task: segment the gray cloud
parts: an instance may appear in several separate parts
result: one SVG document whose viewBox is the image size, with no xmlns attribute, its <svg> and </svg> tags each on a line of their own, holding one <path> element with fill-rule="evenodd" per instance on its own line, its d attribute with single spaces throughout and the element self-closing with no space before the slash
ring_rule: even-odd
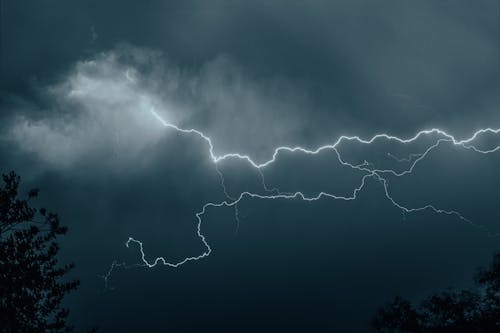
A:
<svg viewBox="0 0 500 333">
<path fill-rule="evenodd" d="M 167 121 L 182 127 L 199 129 L 213 138 L 217 153 L 241 152 L 255 155 L 263 151 L 269 156 L 276 145 L 299 139 L 296 135 L 304 125 L 303 111 L 309 107 L 307 97 L 284 80 L 274 79 L 258 81 L 249 76 L 237 65 L 226 57 L 219 57 L 196 70 L 185 70 L 169 63 L 159 52 L 125 45 L 78 62 L 56 84 L 41 88 L 48 109 L 42 117 L 33 118 L 28 111 L 14 117 L 8 136 L 23 150 L 38 155 L 52 166 L 67 167 L 80 160 L 92 156 L 109 156 L 112 160 L 134 158 L 147 146 L 156 143 L 164 132 L 160 122 L 152 115 L 151 110 L 155 110 Z"/>
<path fill-rule="evenodd" d="M 76 263 L 75 275 L 83 280 L 82 288 L 68 301 L 78 330 L 96 322 L 105 331 L 297 331 L 364 332 L 376 307 L 398 294 L 415 299 L 441 288 L 467 286 L 474 270 L 498 247 L 498 238 L 488 238 L 484 232 L 450 216 L 424 212 L 404 215 L 385 198 L 380 182 L 370 179 L 356 201 L 244 200 L 238 206 L 240 221 L 238 234 L 234 208 L 209 208 L 201 228 L 215 251 L 209 258 L 178 270 L 164 269 L 117 271 L 110 282 L 116 290 L 102 294 L 103 282 L 97 275 L 105 273 L 113 259 L 138 262 L 137 248 L 125 248 L 124 241 L 131 235 L 144 241 L 149 259 L 161 255 L 173 261 L 204 251 L 196 232 L 196 213 L 205 202 L 225 200 L 217 172 L 208 157 L 208 146 L 198 137 L 164 129 L 149 111 L 153 107 L 167 120 L 186 128 L 198 128 L 212 137 L 217 154 L 236 151 L 248 153 L 259 160 L 267 159 L 275 146 L 300 144 L 309 148 L 333 141 L 341 134 L 368 136 L 383 131 L 407 137 L 424 127 L 441 127 L 462 138 L 482 126 L 499 127 L 498 2 L 490 0 L 396 1 L 202 1 L 57 1 L 34 3 L 4 0 L 2 68 L 0 75 L 0 159 L 2 171 L 14 168 L 22 175 L 26 187 L 41 187 L 41 205 L 59 213 L 70 232 L 62 243 L 62 261 Z M 413 207 L 431 203 L 442 208 L 458 210 L 473 221 L 498 232 L 496 205 L 498 154 L 484 155 L 443 144 L 406 177 L 388 177 L 389 190 L 400 203 Z M 326 190 L 348 196 L 362 175 L 339 165 L 335 155 L 326 151 L 315 159 L 301 153 L 280 155 L 278 162 L 264 171 L 269 185 L 288 191 L 302 190 L 311 195 Z M 371 146 L 348 143 L 338 149 L 347 161 L 403 170 L 409 163 L 397 162 L 386 153 L 402 158 L 424 151 L 433 137 L 408 145 L 388 144 L 384 139 Z M 230 160 L 220 163 L 231 196 L 242 190 L 263 191 L 258 173 L 244 161 Z M 477 144 L 486 149 L 498 143 L 497 137 L 481 137 Z M 100 35 L 92 43 L 90 26 Z"/>
</svg>

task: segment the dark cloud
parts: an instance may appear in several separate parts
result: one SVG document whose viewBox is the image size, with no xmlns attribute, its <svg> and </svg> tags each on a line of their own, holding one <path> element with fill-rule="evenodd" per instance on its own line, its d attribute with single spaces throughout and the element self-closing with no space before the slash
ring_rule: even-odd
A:
<svg viewBox="0 0 500 333">
<path fill-rule="evenodd" d="M 405 214 L 387 199 L 381 181 L 368 177 L 356 201 L 322 199 L 317 201 L 245 199 L 236 207 L 208 208 L 201 228 L 213 250 L 212 256 L 178 269 L 167 268 L 116 270 L 108 282 L 114 290 L 105 290 L 103 278 L 113 260 L 140 263 L 139 248 L 123 245 L 130 235 L 144 242 L 147 261 L 162 256 L 173 263 L 206 250 L 196 234 L 196 214 L 207 201 L 220 202 L 226 199 L 217 170 L 223 172 L 228 194 L 236 197 L 242 190 L 263 193 L 262 176 L 268 187 L 314 195 L 325 190 L 348 198 L 367 173 L 341 164 L 338 156 L 348 163 L 403 170 L 410 163 L 403 160 L 426 150 L 440 135 L 430 133 L 409 146 L 382 139 L 370 145 L 344 141 L 336 151 L 325 151 L 313 158 L 300 152 L 279 154 L 276 163 L 263 169 L 263 176 L 245 160 L 229 159 L 214 167 L 207 142 L 199 136 L 164 128 L 151 111 L 182 127 L 199 129 L 212 138 L 216 155 L 241 151 L 260 161 L 267 160 L 278 145 L 314 147 L 335 141 L 340 134 L 368 136 L 385 131 L 409 138 L 422 128 L 439 127 L 464 138 L 481 127 L 499 127 L 499 80 L 498 3 L 494 1 L 317 1 L 313 2 L 267 1 L 133 1 L 25 2 L 4 0 L 2 10 L 0 171 L 15 169 L 24 177 L 26 187 L 41 187 L 41 205 L 58 212 L 71 231 L 62 245 L 63 260 L 76 262 L 75 275 L 82 279 L 82 288 L 68 299 L 77 328 L 99 324 L 103 331 L 320 331 L 365 332 L 374 309 L 398 294 L 418 300 L 436 289 L 467 286 L 474 271 L 498 246 L 498 238 L 489 238 L 486 231 L 499 232 L 495 211 L 497 153 L 487 155 L 444 142 L 406 177 L 387 176 L 388 189 L 398 203 L 412 208 L 431 204 L 447 210 L 458 210 L 473 223 L 429 210 Z M 498 136 L 485 134 L 475 142 L 484 149 L 498 145 Z"/>
</svg>

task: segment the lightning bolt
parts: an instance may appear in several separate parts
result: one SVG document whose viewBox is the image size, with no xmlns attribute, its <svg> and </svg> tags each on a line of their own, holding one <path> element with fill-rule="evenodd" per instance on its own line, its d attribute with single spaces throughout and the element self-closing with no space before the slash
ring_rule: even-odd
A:
<svg viewBox="0 0 500 333">
<path fill-rule="evenodd" d="M 457 211 L 441 209 L 430 204 L 418 207 L 409 207 L 400 203 L 390 194 L 387 176 L 400 177 L 413 173 L 416 166 L 428 156 L 430 152 L 443 144 L 451 144 L 481 154 L 490 154 L 500 150 L 500 145 L 487 149 L 480 149 L 474 145 L 474 141 L 483 134 L 490 134 L 494 135 L 500 133 L 500 129 L 488 128 L 479 129 L 470 137 L 460 140 L 443 130 L 436 128 L 418 131 L 413 137 L 403 138 L 383 133 L 375 135 L 368 139 L 364 139 L 358 136 L 340 136 L 334 143 L 321 146 L 312 150 L 297 146 L 292 147 L 284 146 L 276 147 L 270 159 L 260 162 L 255 161 L 247 155 L 236 153 L 230 153 L 218 156 L 214 152 L 214 146 L 211 139 L 202 132 L 196 129 L 185 129 L 164 120 L 156 110 L 150 109 L 151 113 L 163 126 L 185 134 L 197 135 L 205 141 L 208 146 L 210 157 L 220 178 L 220 185 L 226 197 L 225 201 L 205 203 L 195 215 L 197 220 L 197 235 L 205 247 L 204 251 L 196 256 L 186 257 L 178 262 L 171 262 L 163 257 L 158 257 L 151 261 L 147 260 L 143 242 L 130 236 L 124 245 L 129 248 L 131 244 L 138 246 L 141 259 L 139 263 L 131 264 L 113 262 L 105 275 L 101 276 L 105 282 L 105 287 L 108 288 L 108 283 L 115 269 L 120 268 L 127 269 L 137 267 L 143 267 L 150 268 L 161 265 L 177 268 L 189 262 L 202 259 L 210 255 L 212 250 L 201 230 L 204 216 L 209 208 L 228 207 L 233 207 L 237 224 L 236 233 L 240 222 L 238 204 L 245 199 L 298 199 L 309 202 L 327 198 L 338 200 L 351 201 L 356 199 L 359 193 L 365 186 L 367 180 L 371 178 L 377 181 L 382 185 L 384 195 L 391 204 L 405 214 L 429 210 L 435 213 L 453 216 L 462 221 L 487 232 L 489 237 L 494 237 L 500 235 L 491 233 L 485 226 L 474 223 Z M 340 195 L 322 191 L 310 197 L 299 191 L 293 192 L 283 192 L 276 188 L 270 188 L 266 183 L 263 170 L 275 162 L 282 152 L 301 153 L 308 155 L 316 155 L 323 151 L 332 151 L 341 165 L 363 173 L 358 186 L 353 189 L 350 195 Z M 364 145 L 369 145 L 379 140 L 393 141 L 402 144 L 410 144 L 425 136 L 436 135 L 436 141 L 427 147 L 423 152 L 410 154 L 407 158 L 399 158 L 387 152 L 387 156 L 400 163 L 408 164 L 404 170 L 398 171 L 389 168 L 385 169 L 377 168 L 366 160 L 359 164 L 353 164 L 344 160 L 338 149 L 342 143 L 353 142 Z M 238 159 L 248 162 L 258 173 L 264 194 L 245 191 L 236 196 L 231 196 L 227 190 L 224 177 L 218 166 L 220 162 L 231 159 Z"/>
</svg>

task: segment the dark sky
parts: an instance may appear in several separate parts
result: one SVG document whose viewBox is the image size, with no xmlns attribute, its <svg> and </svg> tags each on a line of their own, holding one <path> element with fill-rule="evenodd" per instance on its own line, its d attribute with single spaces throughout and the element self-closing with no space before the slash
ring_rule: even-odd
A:
<svg viewBox="0 0 500 333">
<path fill-rule="evenodd" d="M 468 287 L 476 267 L 486 263 L 499 246 L 500 238 L 487 235 L 500 232 L 497 208 L 500 153 L 482 153 L 443 141 L 403 177 L 380 172 L 385 182 L 370 176 L 355 200 L 243 199 L 237 204 L 239 223 L 233 207 L 207 208 L 201 229 L 213 251 L 209 257 L 177 267 L 115 269 L 106 289 L 102 278 L 114 260 L 130 264 L 142 262 L 138 246 L 124 247 L 129 235 L 142 241 L 149 262 L 160 256 L 173 263 L 206 251 L 196 232 L 196 215 L 206 203 L 226 201 L 218 171 L 223 173 L 228 196 L 235 198 L 244 191 L 264 194 L 259 172 L 245 160 L 227 159 L 214 166 L 207 143 L 199 136 L 165 128 L 151 113 L 152 108 L 168 122 L 186 129 L 194 128 L 211 137 L 215 154 L 242 153 L 259 162 L 269 160 L 278 145 L 313 148 L 335 142 L 340 135 L 357 135 L 367 139 L 379 132 L 409 138 L 422 129 L 439 128 L 463 140 L 481 128 L 500 128 L 500 69 L 499 2 L 495 0 L 467 0 L 223 1 L 48 1 L 1 0 L 0 109 L 0 171 L 17 170 L 27 187 L 41 188 L 39 204 L 59 213 L 70 232 L 62 242 L 61 260 L 77 264 L 72 274 L 82 280 L 82 287 L 66 300 L 78 332 L 97 324 L 103 332 L 256 332 L 302 332 L 307 331 L 370 332 L 369 321 L 377 306 L 399 295 L 418 301 L 436 289 Z M 273 164 L 262 169 L 268 187 L 314 197 L 322 191 L 349 197 L 368 172 L 340 164 L 339 157 L 351 166 L 367 162 L 367 169 L 404 170 L 443 135 L 429 134 L 407 145 L 381 138 L 370 145 L 350 141 L 318 154 L 281 153 Z M 499 135 L 485 133 L 472 142 L 477 149 L 488 150 L 499 145 Z M 386 188 L 397 204 L 411 209 L 428 205 L 461 214 L 440 214 L 430 209 L 406 213 L 385 195 Z M 392 156 L 412 160 L 397 162 Z"/>
</svg>

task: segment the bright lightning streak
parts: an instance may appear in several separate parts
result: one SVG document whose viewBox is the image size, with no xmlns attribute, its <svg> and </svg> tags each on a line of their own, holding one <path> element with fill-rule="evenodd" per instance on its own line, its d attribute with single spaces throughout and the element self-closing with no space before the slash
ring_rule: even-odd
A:
<svg viewBox="0 0 500 333">
<path fill-rule="evenodd" d="M 355 200 L 358 194 L 364 187 L 368 178 L 373 178 L 382 184 L 385 196 L 393 205 L 404 213 L 409 213 L 430 210 L 439 214 L 451 215 L 473 226 L 487 231 L 489 236 L 496 236 L 500 234 L 491 234 L 484 226 L 473 223 L 457 211 L 440 209 L 430 204 L 415 208 L 407 207 L 399 203 L 390 195 L 387 180 L 383 175 L 388 174 L 396 177 L 400 177 L 412 173 L 416 165 L 427 157 L 429 153 L 443 143 L 449 143 L 482 154 L 489 154 L 500 150 L 500 145 L 486 150 L 478 148 L 472 144 L 481 134 L 500 134 L 500 129 L 486 128 L 478 130 L 468 138 L 460 140 L 440 129 L 436 128 L 420 131 L 411 138 L 402 138 L 384 133 L 375 135 L 368 139 L 363 139 L 358 136 L 341 136 L 332 144 L 324 145 L 312 150 L 297 146 L 293 147 L 281 146 L 275 149 L 271 159 L 260 163 L 253 160 L 247 155 L 236 153 L 231 153 L 218 156 L 214 154 L 214 147 L 211 139 L 202 132 L 195 129 L 184 129 L 165 121 L 155 110 L 151 109 L 151 113 L 163 126 L 185 134 L 193 134 L 202 138 L 208 145 L 211 159 L 221 180 L 221 186 L 227 200 L 216 203 L 211 202 L 204 204 L 201 210 L 195 214 L 197 221 L 197 234 L 206 250 L 197 256 L 187 257 L 177 262 L 169 262 L 163 257 L 158 257 L 151 261 L 147 260 L 142 242 L 130 236 L 125 244 L 128 248 L 131 243 L 138 245 L 141 256 L 141 263 L 129 265 L 122 263 L 113 262 L 107 273 L 103 276 L 106 286 L 115 268 L 147 267 L 151 268 L 160 264 L 175 268 L 191 261 L 197 261 L 210 255 L 212 250 L 201 230 L 202 218 L 209 208 L 226 207 L 235 207 L 235 217 L 239 226 L 239 216 L 238 205 L 244 198 L 267 199 L 298 199 L 309 202 L 325 198 L 348 201 Z M 266 183 L 262 169 L 274 163 L 281 152 L 298 152 L 310 155 L 315 155 L 326 150 L 331 150 L 336 154 L 338 162 L 345 167 L 357 170 L 365 173 L 358 186 L 354 188 L 350 196 L 342 196 L 322 191 L 315 195 L 309 197 L 299 191 L 290 193 L 281 191 L 276 188 L 269 188 Z M 441 136 L 422 153 L 412 154 L 407 158 L 398 158 L 390 154 L 387 155 L 399 162 L 410 163 L 408 168 L 400 172 L 390 169 L 381 169 L 371 168 L 369 162 L 365 161 L 357 166 L 343 160 L 337 148 L 341 143 L 353 141 L 362 144 L 369 145 L 380 139 L 406 144 L 412 143 L 424 136 L 431 134 Z M 219 162 L 233 158 L 244 160 L 257 170 L 260 176 L 262 186 L 267 194 L 259 194 L 246 191 L 241 193 L 236 197 L 229 195 L 225 185 L 225 180 L 223 174 L 217 166 Z"/>
<path fill-rule="evenodd" d="M 314 150 L 305 149 L 299 146 L 293 147 L 281 146 L 275 149 L 271 159 L 261 163 L 254 162 L 248 155 L 244 155 L 237 153 L 232 153 L 216 156 L 213 151 L 214 147 L 210 138 L 201 132 L 195 129 L 183 129 L 173 124 L 166 122 L 154 109 L 150 109 L 152 115 L 156 118 L 166 127 L 171 128 L 184 133 L 194 133 L 203 138 L 209 144 L 209 148 L 210 155 L 214 163 L 230 158 L 237 158 L 247 160 L 250 164 L 256 168 L 262 168 L 270 164 L 274 163 L 279 153 L 283 151 L 294 152 L 301 152 L 307 154 L 317 154 L 323 150 L 334 149 L 344 141 L 356 141 L 363 144 L 371 144 L 379 139 L 384 139 L 398 142 L 404 144 L 410 143 L 415 141 L 424 135 L 437 134 L 444 137 L 455 145 L 461 146 L 467 149 L 471 149 L 479 153 L 487 154 L 500 150 L 500 145 L 488 150 L 482 150 L 468 144 L 474 141 L 479 135 L 487 133 L 494 134 L 500 133 L 500 129 L 487 128 L 476 131 L 471 137 L 462 140 L 458 140 L 453 136 L 440 129 L 436 128 L 420 131 L 413 137 L 404 139 L 383 133 L 375 135 L 366 141 L 358 136 L 340 136 L 334 144 L 320 146 Z"/>
</svg>

